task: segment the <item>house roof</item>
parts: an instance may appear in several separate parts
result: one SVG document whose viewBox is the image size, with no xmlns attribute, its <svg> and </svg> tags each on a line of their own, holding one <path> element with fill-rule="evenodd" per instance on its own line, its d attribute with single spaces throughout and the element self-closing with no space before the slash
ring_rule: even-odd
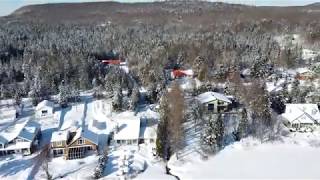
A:
<svg viewBox="0 0 320 180">
<path fill-rule="evenodd" d="M 82 128 L 78 128 L 76 132 L 76 133 L 72 139 L 70 143 L 71 144 L 77 140 L 81 137 L 86 139 L 95 144 L 98 145 L 98 135 L 91 131 L 86 129 L 83 130 Z"/>
<path fill-rule="evenodd" d="M 0 138 L 1 136 L 0 140 L 4 143 L 10 142 L 11 141 L 15 139 L 20 133 L 25 126 L 27 122 L 26 120 L 25 122 L 17 123 L 13 125 L 8 127 L 0 132 Z"/>
<path fill-rule="evenodd" d="M 52 133 L 51 142 L 67 141 L 68 139 L 68 137 L 69 131 L 56 131 Z"/>
<path fill-rule="evenodd" d="M 300 123 L 311 123 L 320 122 L 320 113 L 317 104 L 286 104 L 286 108 L 285 113 L 282 114 L 282 118 L 283 117 L 291 123 L 299 119 Z"/>
<path fill-rule="evenodd" d="M 210 92 L 206 92 L 201 94 L 196 97 L 196 99 L 200 101 L 202 103 L 206 103 L 216 100 L 225 101 L 223 102 L 231 103 L 231 102 L 225 95 L 220 93 L 214 92 L 208 91 Z"/>
<path fill-rule="evenodd" d="M 38 123 L 31 121 L 24 121 L 26 122 L 18 123 L 8 127 L 4 130 L 0 132 L 0 142 L 4 144 L 12 141 L 16 138 L 18 137 L 22 138 L 31 142 L 34 138 L 36 130 L 41 127 L 40 126 Z"/>
<path fill-rule="evenodd" d="M 125 119 L 123 119 L 119 118 L 114 120 L 116 120 L 118 129 L 116 133 L 115 131 L 114 138 L 116 140 L 121 140 L 134 139 L 138 139 L 140 134 L 140 118 L 139 118 L 136 116 Z"/>
<path fill-rule="evenodd" d="M 54 103 L 50 101 L 46 100 L 41 101 L 36 107 L 36 110 L 39 110 L 43 108 L 44 107 L 48 107 L 53 108 L 54 107 Z"/>
<path fill-rule="evenodd" d="M 32 141 L 36 135 L 36 133 L 40 128 L 40 124 L 32 121 L 29 121 L 25 127 L 21 130 L 18 136 L 19 137 L 29 141 Z"/>
</svg>

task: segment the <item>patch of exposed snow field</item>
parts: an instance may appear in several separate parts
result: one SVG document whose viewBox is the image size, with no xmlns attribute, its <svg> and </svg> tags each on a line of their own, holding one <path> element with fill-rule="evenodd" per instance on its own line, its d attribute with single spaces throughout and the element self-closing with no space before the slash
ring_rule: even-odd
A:
<svg viewBox="0 0 320 180">
<path fill-rule="evenodd" d="M 255 139 L 247 138 L 228 146 L 213 157 L 209 157 L 207 160 L 203 160 L 198 154 L 193 154 L 181 160 L 170 159 L 169 166 L 171 169 L 171 173 L 180 177 L 180 179 L 205 179 L 210 177 L 210 179 L 230 179 L 228 178 L 240 179 L 320 179 L 320 173 L 319 169 L 320 165 L 320 146 L 314 147 L 307 141 L 315 143 L 315 140 L 319 144 L 320 140 L 319 135 L 311 134 L 290 134 L 290 137 L 285 137 L 278 141 L 273 142 L 263 143 Z"/>
</svg>

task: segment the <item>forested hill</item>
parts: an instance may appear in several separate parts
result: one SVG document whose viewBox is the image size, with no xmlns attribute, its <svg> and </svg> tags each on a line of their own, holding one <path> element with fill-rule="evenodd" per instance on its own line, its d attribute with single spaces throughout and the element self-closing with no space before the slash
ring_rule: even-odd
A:
<svg viewBox="0 0 320 180">
<path fill-rule="evenodd" d="M 239 21 L 245 21 L 265 19 L 278 21 L 279 20 L 289 21 L 293 23 L 301 23 L 319 18 L 320 12 L 316 9 L 320 9 L 318 4 L 312 4 L 308 6 L 294 7 L 258 7 L 211 2 L 190 1 L 180 2 L 164 2 L 142 3 L 129 3 L 107 2 L 75 3 L 47 4 L 26 6 L 19 9 L 5 19 L 31 21 L 46 23 L 96 23 L 109 21 L 120 24 L 127 23 L 135 23 L 139 22 L 157 24 L 170 23 L 174 23 L 198 25 L 211 25 L 218 22 Z"/>
<path fill-rule="evenodd" d="M 61 83 L 65 82 L 75 90 L 91 89 L 96 86 L 112 91 L 111 86 L 120 84 L 122 88 L 132 88 L 137 83 L 147 87 L 153 91 L 159 87 L 164 88 L 166 79 L 164 71 L 168 69 L 179 68 L 192 68 L 199 79 L 207 84 L 216 81 L 225 81 L 229 73 L 235 71 L 239 72 L 247 68 L 251 69 L 256 78 L 263 78 L 270 74 L 268 67 L 280 66 L 291 67 L 301 67 L 301 46 L 283 46 L 279 40 L 291 39 L 292 34 L 298 35 L 300 43 L 306 43 L 314 48 L 320 48 L 320 9 L 318 4 L 298 7 L 258 7 L 220 3 L 192 1 L 137 3 L 127 4 L 123 3 L 109 2 L 34 5 L 21 8 L 8 16 L 0 18 L 0 98 L 6 98 L 26 96 L 32 97 L 37 101 L 53 94 L 57 94 Z M 99 62 L 102 56 L 114 53 L 123 60 L 127 61 L 131 73 L 124 73 L 119 69 L 106 70 Z"/>
</svg>

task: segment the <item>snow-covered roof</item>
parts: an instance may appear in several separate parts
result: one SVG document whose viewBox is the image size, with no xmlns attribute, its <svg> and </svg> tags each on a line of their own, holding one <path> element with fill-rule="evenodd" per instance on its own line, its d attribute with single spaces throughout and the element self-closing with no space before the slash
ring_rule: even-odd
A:
<svg viewBox="0 0 320 180">
<path fill-rule="evenodd" d="M 0 132 L 0 136 L 3 142 L 1 143 L 6 143 L 11 141 L 15 139 L 20 133 L 25 126 L 27 122 L 23 122 L 21 123 L 17 123 L 13 125 L 8 127 Z"/>
<path fill-rule="evenodd" d="M 214 92 L 208 91 L 210 92 L 201 93 L 203 94 L 198 95 L 196 99 L 200 101 L 202 103 L 206 103 L 216 100 L 225 101 L 223 102 L 231 103 L 231 102 L 225 95 L 220 93 Z"/>
<path fill-rule="evenodd" d="M 39 110 L 45 107 L 54 108 L 54 103 L 50 101 L 46 100 L 41 101 L 36 107 L 36 110 Z"/>
<path fill-rule="evenodd" d="M 86 139 L 95 144 L 98 145 L 98 135 L 93 132 L 86 129 L 83 130 L 82 128 L 78 128 L 74 137 L 73 137 L 71 142 L 69 143 L 71 144 L 77 140 L 81 137 Z"/>
<path fill-rule="evenodd" d="M 40 128 L 40 124 L 37 123 L 32 121 L 29 121 L 25 127 L 21 130 L 18 136 L 19 137 L 29 141 L 32 141 L 36 135 L 36 133 Z"/>
<path fill-rule="evenodd" d="M 23 139 L 27 140 L 31 142 L 33 139 L 35 135 L 35 133 L 40 126 L 38 123 L 31 121 L 24 121 L 26 122 L 17 123 L 13 125 L 8 127 L 2 131 L 0 133 L 0 142 L 4 144 L 12 141 L 16 138 L 19 137 Z"/>
<path fill-rule="evenodd" d="M 307 73 L 313 73 L 310 69 L 306 68 L 298 68 L 297 67 L 296 72 L 300 74 Z"/>
<path fill-rule="evenodd" d="M 283 117 L 287 120 L 292 123 L 298 120 L 299 118 L 299 122 L 302 123 L 311 123 L 320 122 L 320 113 L 317 104 L 286 104 L 286 108 L 285 113 L 282 114 L 282 118 Z"/>
<path fill-rule="evenodd" d="M 114 117 L 114 119 L 117 123 L 118 130 L 114 135 L 114 139 L 117 140 L 137 139 L 139 138 L 140 126 L 140 118 L 136 116 L 134 116 L 126 112 L 125 113 L 121 113 L 118 115 Z"/>
<path fill-rule="evenodd" d="M 68 139 L 69 131 L 56 131 L 52 133 L 51 142 L 67 141 Z"/>
</svg>

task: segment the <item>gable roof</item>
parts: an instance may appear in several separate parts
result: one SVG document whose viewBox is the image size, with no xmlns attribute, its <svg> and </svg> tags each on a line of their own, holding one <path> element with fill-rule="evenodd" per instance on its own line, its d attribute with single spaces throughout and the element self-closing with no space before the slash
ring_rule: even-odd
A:
<svg viewBox="0 0 320 180">
<path fill-rule="evenodd" d="M 140 119 L 138 118 L 134 119 L 117 119 L 117 124 L 118 128 L 117 132 L 114 133 L 114 139 L 117 140 L 123 140 L 134 139 L 138 139 L 140 134 Z"/>
<path fill-rule="evenodd" d="M 68 139 L 69 131 L 56 131 L 52 133 L 51 142 L 67 141 Z"/>
<path fill-rule="evenodd" d="M 77 140 L 82 137 L 83 138 L 93 143 L 94 144 L 98 145 L 98 135 L 91 131 L 80 128 L 78 128 L 74 136 L 69 144 L 71 144 L 75 142 Z"/>
<path fill-rule="evenodd" d="M 16 138 L 18 137 L 29 141 L 31 142 L 34 139 L 36 131 L 40 128 L 40 124 L 37 123 L 33 121 L 24 121 L 26 122 L 17 123 L 13 125 L 8 127 L 2 131 L 0 133 L 0 142 L 4 144 L 12 141 Z"/>
<path fill-rule="evenodd" d="M 317 104 L 286 104 L 286 108 L 285 113 L 284 113 L 281 115 L 291 123 L 299 119 L 300 123 L 311 123 L 320 122 L 320 113 Z"/>
<path fill-rule="evenodd" d="M 26 140 L 31 141 L 33 140 L 36 135 L 36 133 L 40 128 L 40 124 L 32 121 L 29 121 L 25 127 L 21 130 L 18 136 L 19 137 Z"/>
<path fill-rule="evenodd" d="M 196 99 L 200 101 L 200 102 L 204 104 L 205 103 L 212 102 L 210 101 L 218 100 L 223 101 L 228 103 L 232 103 L 225 95 L 220 93 L 214 92 L 208 91 L 210 92 L 206 92 L 201 94 L 196 97 Z"/>
<path fill-rule="evenodd" d="M 54 108 L 54 103 L 50 101 L 46 100 L 41 101 L 36 107 L 36 110 L 39 110 L 43 108 L 43 107 L 47 107 Z"/>
<path fill-rule="evenodd" d="M 18 137 L 23 128 L 26 126 L 27 122 L 26 120 L 25 122 L 17 123 L 13 125 L 8 127 L 0 132 L 0 138 L 1 136 L 0 140 L 4 143 L 10 142 L 11 141 Z"/>
</svg>

